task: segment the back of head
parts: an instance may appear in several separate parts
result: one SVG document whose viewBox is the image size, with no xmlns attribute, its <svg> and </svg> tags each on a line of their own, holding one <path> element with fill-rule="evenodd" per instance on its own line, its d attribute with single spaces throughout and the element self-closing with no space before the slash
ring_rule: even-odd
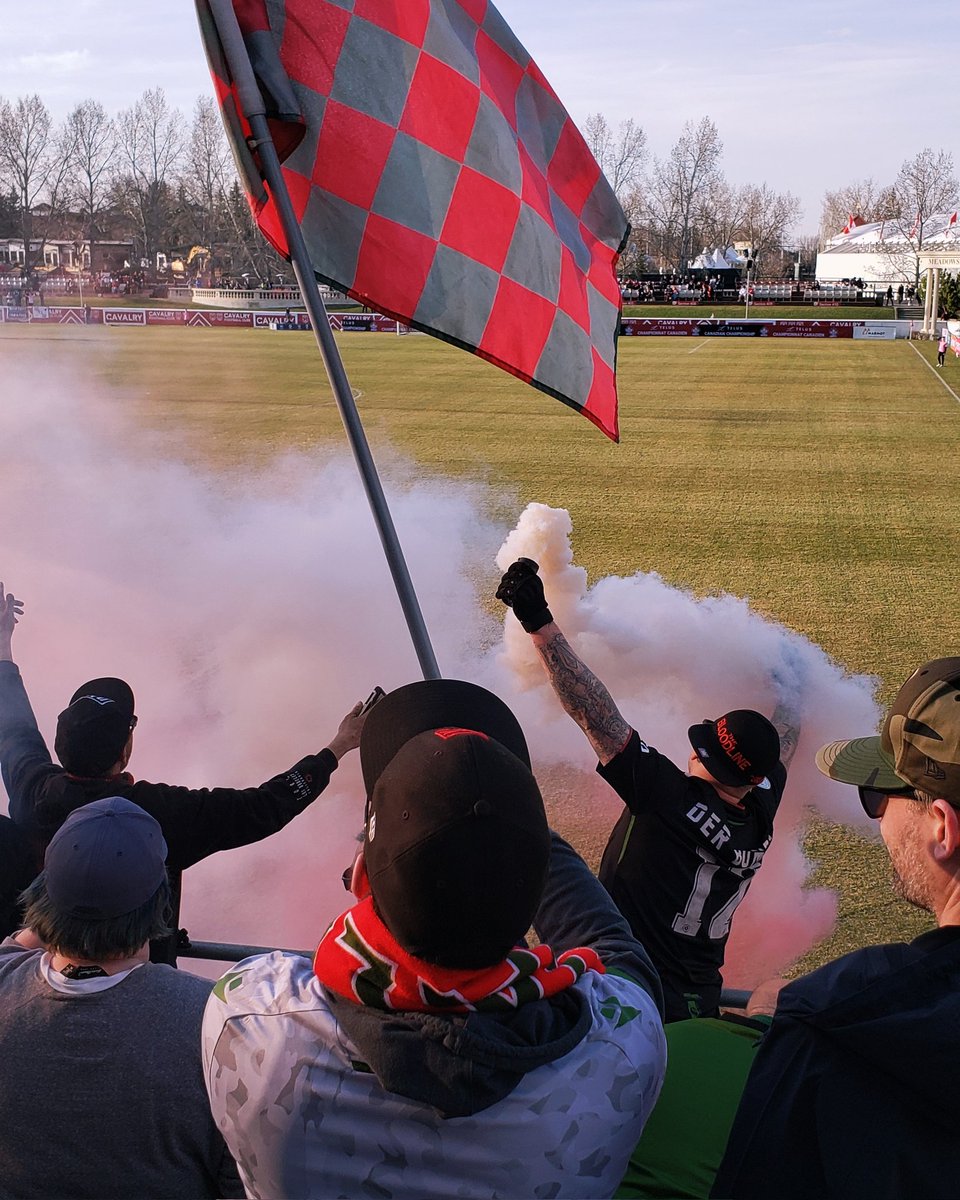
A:
<svg viewBox="0 0 960 1200">
<path fill-rule="evenodd" d="M 409 685 L 389 694 L 372 711 L 363 730 L 360 752 L 367 797 L 364 854 L 374 904 L 388 929 L 408 954 L 450 968 L 481 968 L 498 962 L 521 940 L 533 920 L 545 883 L 551 846 L 542 797 L 531 770 L 523 733 L 509 709 L 496 696 L 470 683 L 433 679 Z"/>
<path fill-rule="evenodd" d="M 164 903 L 168 894 L 165 862 L 168 849 L 158 822 L 137 805 L 122 797 L 107 797 L 73 810 L 45 849 L 43 872 L 25 892 L 26 924 L 50 947 L 93 960 L 124 957 L 164 930 Z"/>
<path fill-rule="evenodd" d="M 112 768 L 120 759 L 135 722 L 133 692 L 124 681 L 116 678 L 101 678 L 87 682 L 73 694 L 69 706 L 58 716 L 55 749 L 59 761 L 69 773 L 85 777 L 98 777 Z"/>
<path fill-rule="evenodd" d="M 817 755 L 817 765 L 826 774 L 839 781 L 880 789 L 902 789 L 905 784 L 960 806 L 960 656 L 931 660 L 918 668 L 901 686 L 886 716 L 879 736 L 837 741 L 822 748 Z"/>
</svg>

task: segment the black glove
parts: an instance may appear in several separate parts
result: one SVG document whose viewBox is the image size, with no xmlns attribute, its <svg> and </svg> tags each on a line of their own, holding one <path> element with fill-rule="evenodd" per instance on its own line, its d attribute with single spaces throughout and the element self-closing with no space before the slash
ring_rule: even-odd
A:
<svg viewBox="0 0 960 1200">
<path fill-rule="evenodd" d="M 543 585 L 538 573 L 539 567 L 535 561 L 527 558 L 520 558 L 509 567 L 502 578 L 495 596 L 513 610 L 522 627 L 531 634 L 554 620 L 546 602 Z"/>
</svg>

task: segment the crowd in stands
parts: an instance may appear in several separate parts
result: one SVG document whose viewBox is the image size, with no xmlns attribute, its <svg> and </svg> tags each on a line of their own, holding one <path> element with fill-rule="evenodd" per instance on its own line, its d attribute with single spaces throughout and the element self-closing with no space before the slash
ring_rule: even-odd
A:
<svg viewBox="0 0 960 1200">
<path fill-rule="evenodd" d="M 693 303 L 743 303 L 748 299 L 801 303 L 826 298 L 850 301 L 872 301 L 879 305 L 884 298 L 887 305 L 893 305 L 894 288 L 878 283 L 867 283 L 859 276 L 826 283 L 816 280 L 800 280 L 754 276 L 749 282 L 738 272 L 729 272 L 726 277 L 717 274 L 709 275 L 702 271 L 678 275 L 637 278 L 631 275 L 620 280 L 622 300 L 627 305 Z M 897 290 L 897 303 L 914 303 L 917 292 L 913 286 L 900 285 Z"/>
<path fill-rule="evenodd" d="M 719 275 L 705 277 L 702 273 L 683 275 L 659 276 L 654 279 L 643 279 L 628 277 L 621 279 L 621 292 L 624 302 L 630 304 L 659 303 L 671 303 L 679 299 L 696 299 L 703 302 L 710 302 L 719 298 L 724 290 L 731 291 L 733 285 L 723 281 Z"/>
<path fill-rule="evenodd" d="M 805 684 L 800 664 L 786 658 L 774 674 L 775 711 L 733 710 L 689 726 L 690 758 L 677 765 L 643 740 L 555 623 L 536 562 L 520 558 L 502 576 L 496 595 L 528 635 L 558 700 L 596 752 L 599 773 L 624 801 L 598 875 L 550 827 L 521 726 L 493 693 L 463 680 L 420 680 L 352 707 L 327 745 L 258 787 L 193 789 L 135 780 L 128 770 L 138 718 L 131 686 L 108 676 L 83 683 L 57 718 L 54 761 L 41 737 L 12 649 L 24 603 L 0 584 L 0 767 L 11 813 L 0 820 L 0 1199 L 26 1197 L 771 1197 L 918 1198 L 950 1195 L 960 1161 L 948 1099 L 960 980 L 960 657 L 924 663 L 899 689 L 880 732 L 823 746 L 815 760 L 823 774 L 856 787 L 866 815 L 878 821 L 902 897 L 934 914 L 937 927 L 911 943 L 865 947 L 792 982 L 776 978 L 757 987 L 742 1013 L 720 1008 L 724 953 L 732 919 L 768 849 L 799 736 Z M 172 936 L 180 873 L 205 857 L 270 836 L 316 801 L 342 757 L 358 747 L 363 781 L 362 839 L 343 880 L 350 896 L 332 923 L 320 913 L 314 957 L 276 951 L 239 961 L 215 985 L 178 968 Z"/>
</svg>

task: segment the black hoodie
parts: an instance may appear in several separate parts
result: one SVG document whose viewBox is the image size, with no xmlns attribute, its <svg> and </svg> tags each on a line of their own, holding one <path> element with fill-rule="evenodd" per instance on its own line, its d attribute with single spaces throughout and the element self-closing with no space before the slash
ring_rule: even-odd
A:
<svg viewBox="0 0 960 1200">
<path fill-rule="evenodd" d="M 715 1197 L 791 1200 L 944 1200 L 960 1195 L 960 1140 L 957 1136 L 957 1090 L 960 1077 L 960 926 L 947 926 L 924 934 L 912 942 L 875 946 L 850 953 L 784 988 L 770 1029 L 761 1044 L 749 1076 L 711 1195 Z"/>
</svg>

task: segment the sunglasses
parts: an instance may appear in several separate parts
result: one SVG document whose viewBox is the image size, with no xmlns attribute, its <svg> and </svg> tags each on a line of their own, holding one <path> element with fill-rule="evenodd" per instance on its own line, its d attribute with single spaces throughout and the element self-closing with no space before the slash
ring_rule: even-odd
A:
<svg viewBox="0 0 960 1200">
<path fill-rule="evenodd" d="M 858 791 L 861 804 L 868 817 L 875 820 L 881 818 L 885 810 L 889 797 L 894 796 L 916 798 L 914 789 L 908 788 L 883 790 L 870 787 L 860 786 Z"/>
</svg>

